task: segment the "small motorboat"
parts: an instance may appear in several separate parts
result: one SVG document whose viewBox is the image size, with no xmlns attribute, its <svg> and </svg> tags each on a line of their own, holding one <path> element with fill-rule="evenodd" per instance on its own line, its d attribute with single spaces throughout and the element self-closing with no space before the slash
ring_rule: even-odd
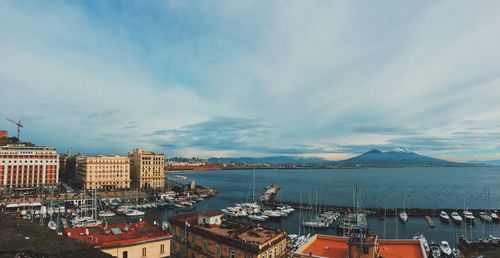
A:
<svg viewBox="0 0 500 258">
<path fill-rule="evenodd" d="M 408 216 L 406 212 L 407 211 L 404 211 L 399 214 L 399 219 L 404 223 L 406 223 L 407 219 L 408 221 Z"/>
<path fill-rule="evenodd" d="M 459 212 L 454 211 L 456 212 L 452 212 L 451 215 L 451 219 L 452 219 L 454 223 L 461 224 L 463 221 L 462 217 L 457 213 Z"/>
<path fill-rule="evenodd" d="M 52 220 L 50 220 L 48 224 L 48 228 L 52 230 L 56 230 L 57 228 L 57 227 L 56 223 Z"/>
<path fill-rule="evenodd" d="M 443 223 L 449 223 L 450 218 L 448 214 L 444 211 L 441 211 L 439 215 L 440 219 Z"/>
<path fill-rule="evenodd" d="M 490 213 L 490 217 L 491 217 L 493 222 L 500 222 L 500 219 L 498 215 L 496 209 L 495 211 Z"/>
<path fill-rule="evenodd" d="M 126 216 L 133 217 L 142 216 L 146 213 L 144 211 L 134 210 L 135 209 L 132 209 L 128 210 L 125 214 Z"/>
<path fill-rule="evenodd" d="M 110 211 L 100 211 L 98 215 L 101 217 L 111 217 L 117 215 L 114 212 Z"/>
<path fill-rule="evenodd" d="M 271 219 L 280 219 L 281 217 L 281 215 L 275 211 L 273 210 L 264 210 L 262 214 L 268 216 L 270 220 Z"/>
<path fill-rule="evenodd" d="M 474 224 L 475 217 L 474 217 L 473 213 L 468 210 L 464 210 L 463 213 L 465 221 L 468 223 Z"/>
<path fill-rule="evenodd" d="M 484 222 L 491 223 L 492 223 L 492 217 L 490 215 L 489 216 L 487 212 L 483 211 L 479 213 L 479 215 L 480 219 L 484 221 Z"/>
<path fill-rule="evenodd" d="M 442 252 L 448 256 L 452 254 L 452 249 L 450 247 L 448 242 L 446 241 L 441 241 L 439 245 L 440 248 Z"/>
<path fill-rule="evenodd" d="M 269 218 L 269 217 L 265 215 L 261 215 L 251 214 L 253 215 L 249 215 L 246 217 L 252 220 L 260 221 L 264 221 Z"/>
<path fill-rule="evenodd" d="M 431 251 L 430 253 L 432 258 L 439 258 L 441 256 L 441 252 L 440 245 L 435 243 L 431 243 L 429 246 Z"/>
</svg>

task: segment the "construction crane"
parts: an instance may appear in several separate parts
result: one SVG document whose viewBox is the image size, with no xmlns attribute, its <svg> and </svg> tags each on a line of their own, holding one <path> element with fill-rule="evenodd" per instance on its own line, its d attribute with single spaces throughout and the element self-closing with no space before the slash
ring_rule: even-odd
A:
<svg viewBox="0 0 500 258">
<path fill-rule="evenodd" d="M 13 123 L 17 126 L 17 139 L 19 143 L 20 141 L 20 128 L 21 128 L 24 126 L 22 125 L 20 120 L 17 122 L 14 120 L 7 118 L 5 118 L 9 121 Z"/>
</svg>

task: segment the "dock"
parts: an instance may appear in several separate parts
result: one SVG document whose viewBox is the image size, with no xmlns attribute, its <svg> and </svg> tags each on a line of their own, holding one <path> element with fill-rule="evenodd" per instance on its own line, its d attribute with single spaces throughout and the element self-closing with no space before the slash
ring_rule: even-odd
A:
<svg viewBox="0 0 500 258">
<path fill-rule="evenodd" d="M 351 206 L 327 204 L 321 205 L 302 203 L 300 204 L 296 202 L 277 200 L 275 198 L 276 194 L 279 190 L 279 186 L 273 185 L 269 186 L 261 197 L 263 204 L 275 207 L 287 205 L 297 209 L 308 210 L 317 209 L 320 211 L 330 211 L 332 210 L 342 212 L 352 211 L 356 209 Z M 373 216 L 382 219 L 385 217 L 397 217 L 401 209 L 389 208 L 386 209 L 377 207 L 363 207 L 360 212 L 367 214 L 369 216 Z M 409 217 L 429 217 L 428 223 L 430 227 L 436 226 L 433 220 L 436 212 L 435 209 L 427 208 L 406 208 L 405 210 Z M 462 212 L 462 209 L 442 208 L 438 209 L 446 212 L 449 214 L 455 211 Z M 469 209 L 475 217 L 479 218 L 479 213 L 485 209 Z M 500 208 L 492 208 L 492 210 L 500 210 Z"/>
<path fill-rule="evenodd" d="M 435 225 L 433 220 L 432 217 L 428 216 L 425 216 L 425 218 L 430 228 L 435 228 Z"/>
</svg>

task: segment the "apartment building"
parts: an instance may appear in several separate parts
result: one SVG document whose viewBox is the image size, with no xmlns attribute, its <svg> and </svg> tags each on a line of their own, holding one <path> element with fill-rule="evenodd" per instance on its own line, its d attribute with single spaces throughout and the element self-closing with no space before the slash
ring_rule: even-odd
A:
<svg viewBox="0 0 500 258">
<path fill-rule="evenodd" d="M 132 187 L 137 188 L 148 188 L 163 189 L 165 182 L 165 177 L 164 173 L 165 169 L 165 159 L 164 154 L 162 154 L 151 152 L 147 152 L 140 149 L 134 149 L 133 152 L 129 153 L 131 172 Z"/>
<path fill-rule="evenodd" d="M 88 189 L 101 189 L 105 190 L 120 189 L 130 189 L 130 162 L 128 157 L 120 156 L 93 156 L 91 157 L 78 157 L 76 160 L 77 163 L 76 168 L 76 182 Z"/>
</svg>

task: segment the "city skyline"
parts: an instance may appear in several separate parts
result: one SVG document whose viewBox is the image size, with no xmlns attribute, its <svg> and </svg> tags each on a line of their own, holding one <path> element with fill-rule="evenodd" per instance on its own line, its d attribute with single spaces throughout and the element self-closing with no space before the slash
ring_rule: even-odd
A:
<svg viewBox="0 0 500 258">
<path fill-rule="evenodd" d="M 315 156 L 339 160 L 374 149 L 390 150 L 400 145 L 425 155 L 459 161 L 500 159 L 500 54 L 497 50 L 500 40 L 498 32 L 500 3 L 494 1 L 478 3 L 456 1 L 380 2 L 237 2 L 227 1 L 205 2 L 159 1 L 130 3 L 93 1 L 78 2 L 62 1 L 1 1 L 0 6 L 0 28 L 4 33 L 0 45 L 0 81 L 2 96 L 0 104 L 0 130 L 8 130 L 10 136 L 15 136 L 15 126 L 4 118 L 20 119 L 26 125 L 21 131 L 21 139 L 57 148 L 60 153 L 69 148 L 88 154 L 124 154 L 136 147 L 164 153 L 170 157 L 278 156 L 282 155 Z"/>
</svg>

